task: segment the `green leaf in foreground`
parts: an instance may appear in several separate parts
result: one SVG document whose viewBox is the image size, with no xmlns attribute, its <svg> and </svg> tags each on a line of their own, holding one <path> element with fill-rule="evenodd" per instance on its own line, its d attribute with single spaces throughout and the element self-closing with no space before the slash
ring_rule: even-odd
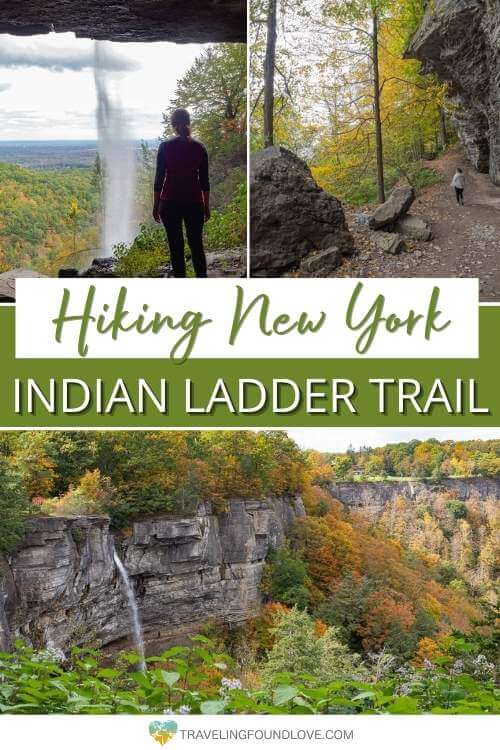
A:
<svg viewBox="0 0 500 750">
<path fill-rule="evenodd" d="M 205 701 L 201 704 L 200 709 L 202 714 L 207 715 L 215 714 L 219 714 L 223 713 L 226 706 L 226 700 L 212 700 L 210 701 Z"/>
<path fill-rule="evenodd" d="M 180 678 L 180 674 L 177 672 L 172 672 L 162 671 L 161 673 L 163 681 L 170 687 L 173 687 L 177 683 Z"/>
<path fill-rule="evenodd" d="M 279 685 L 273 692 L 273 705 L 281 705 L 291 700 L 297 696 L 299 691 L 295 687 L 288 685 Z"/>
</svg>

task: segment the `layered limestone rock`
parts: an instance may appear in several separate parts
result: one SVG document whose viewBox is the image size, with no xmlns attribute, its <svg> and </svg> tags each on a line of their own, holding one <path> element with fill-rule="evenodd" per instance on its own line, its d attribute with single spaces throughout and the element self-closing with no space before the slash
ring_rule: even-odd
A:
<svg viewBox="0 0 500 750">
<path fill-rule="evenodd" d="M 197 631 L 202 624 L 210 620 L 229 624 L 242 622 L 258 613 L 261 602 L 259 586 L 266 555 L 281 545 L 295 518 L 304 514 L 301 500 L 276 500 L 270 501 L 231 501 L 228 513 L 213 515 L 209 504 L 202 504 L 194 517 L 156 518 L 135 522 L 129 534 L 115 541 L 107 519 L 99 517 L 71 518 L 34 518 L 29 520 L 25 538 L 0 575 L 0 595 L 4 591 L 6 623 L 11 637 L 21 636 L 36 647 L 51 646 L 65 649 L 71 644 L 124 645 L 130 634 L 130 620 L 125 594 L 113 561 L 114 544 L 127 569 L 136 594 L 148 649 Z"/>
<path fill-rule="evenodd" d="M 128 617 L 124 598 L 113 560 L 113 539 L 109 532 L 108 519 L 90 517 L 73 519 L 49 517 L 28 520 L 26 537 L 9 562 L 8 568 L 11 587 L 7 600 L 7 614 L 11 636 L 21 636 L 38 649 L 45 646 L 65 647 L 70 641 L 76 643 L 106 643 L 113 639 L 118 625 L 124 636 L 128 631 Z"/>
<path fill-rule="evenodd" d="M 472 499 L 485 500 L 490 497 L 496 499 L 500 498 L 500 479 L 486 478 L 468 478 L 464 479 L 447 478 L 439 480 L 363 482 L 334 482 L 330 487 L 330 494 L 351 510 L 358 510 L 375 519 L 384 509 L 387 505 L 393 503 L 399 496 L 408 501 L 421 503 L 436 494 L 448 493 L 458 500 L 465 501 Z"/>
<path fill-rule="evenodd" d="M 258 152 L 252 156 L 250 180 L 251 254 L 251 271 L 254 276 L 281 276 L 293 271 L 304 271 L 304 275 L 311 275 L 311 270 L 305 267 L 304 262 L 310 256 L 315 256 L 313 267 L 316 275 L 330 276 L 342 261 L 342 256 L 351 255 L 354 251 L 353 239 L 348 229 L 341 203 L 317 185 L 306 163 L 285 148 L 275 146 Z M 330 251 L 324 255 L 317 251 Z"/>
<path fill-rule="evenodd" d="M 479 172 L 489 172 L 493 181 L 500 186 L 500 3 L 496 0 L 435 0 L 429 2 L 423 21 L 411 42 L 406 56 L 422 60 L 424 72 L 435 72 L 439 79 L 449 84 L 453 113 L 467 156 Z"/>
<path fill-rule="evenodd" d="M 187 43 L 228 42 L 243 42 L 246 37 L 246 3 L 241 0 L 189 0 L 182 2 L 175 0 L 121 0 L 117 2 L 102 0 L 32 0 L 28 3 L 20 0 L 0 0 L 0 33 L 20 35 L 44 34 L 50 31 L 63 32 L 73 31 L 77 36 L 114 41 L 169 41 Z"/>
</svg>

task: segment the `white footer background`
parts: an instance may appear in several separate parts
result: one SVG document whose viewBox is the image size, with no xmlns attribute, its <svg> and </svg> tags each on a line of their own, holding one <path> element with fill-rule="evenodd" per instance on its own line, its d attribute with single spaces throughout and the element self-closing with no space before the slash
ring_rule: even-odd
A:
<svg viewBox="0 0 500 750">
<path fill-rule="evenodd" d="M 244 748 L 267 748 L 309 747 L 313 745 L 371 750 L 431 750 L 442 748 L 482 750 L 494 746 L 495 738 L 500 736 L 500 717 L 496 716 L 222 716 L 91 716 L 14 716 L 2 715 L 0 719 L 0 750 L 30 750 L 37 748 L 56 750 L 105 750 L 109 748 L 124 750 L 153 750 L 162 746 L 150 735 L 149 726 L 152 721 L 176 721 L 177 733 L 163 746 L 173 750 L 177 747 L 226 748 L 238 745 Z M 274 738 L 268 739 L 262 736 L 274 733 Z"/>
</svg>

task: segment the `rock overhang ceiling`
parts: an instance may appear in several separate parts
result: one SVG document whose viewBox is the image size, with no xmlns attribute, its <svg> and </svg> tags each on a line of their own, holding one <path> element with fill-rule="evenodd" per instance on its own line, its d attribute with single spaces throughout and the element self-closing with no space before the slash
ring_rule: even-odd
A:
<svg viewBox="0 0 500 750">
<path fill-rule="evenodd" d="M 242 0 L 121 0 L 117 3 L 100 0 L 32 0 L 28 3 L 20 0 L 0 0 L 0 33 L 28 36 L 53 32 L 73 32 L 79 37 L 122 42 L 132 41 L 139 42 L 166 41 L 184 43 L 244 42 L 246 38 L 246 2 Z"/>
</svg>

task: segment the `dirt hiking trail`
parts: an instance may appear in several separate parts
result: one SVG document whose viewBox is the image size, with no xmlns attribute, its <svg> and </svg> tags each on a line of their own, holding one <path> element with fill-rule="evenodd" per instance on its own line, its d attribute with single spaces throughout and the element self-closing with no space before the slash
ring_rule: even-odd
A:
<svg viewBox="0 0 500 750">
<path fill-rule="evenodd" d="M 432 227 L 432 238 L 430 242 L 408 241 L 408 251 L 397 255 L 389 255 L 378 248 L 373 238 L 373 233 L 356 221 L 356 210 L 347 209 L 346 213 L 350 228 L 354 236 L 358 254 L 339 269 L 339 275 L 361 277 L 478 277 L 480 281 L 480 298 L 485 301 L 500 300 L 500 188 L 492 184 L 487 175 L 477 173 L 466 160 L 460 147 L 454 147 L 438 159 L 425 163 L 426 167 L 438 173 L 442 178 L 439 182 L 420 191 L 410 212 L 428 221 Z M 457 165 L 464 170 L 466 182 L 463 207 L 457 204 L 454 191 L 450 184 Z"/>
</svg>

